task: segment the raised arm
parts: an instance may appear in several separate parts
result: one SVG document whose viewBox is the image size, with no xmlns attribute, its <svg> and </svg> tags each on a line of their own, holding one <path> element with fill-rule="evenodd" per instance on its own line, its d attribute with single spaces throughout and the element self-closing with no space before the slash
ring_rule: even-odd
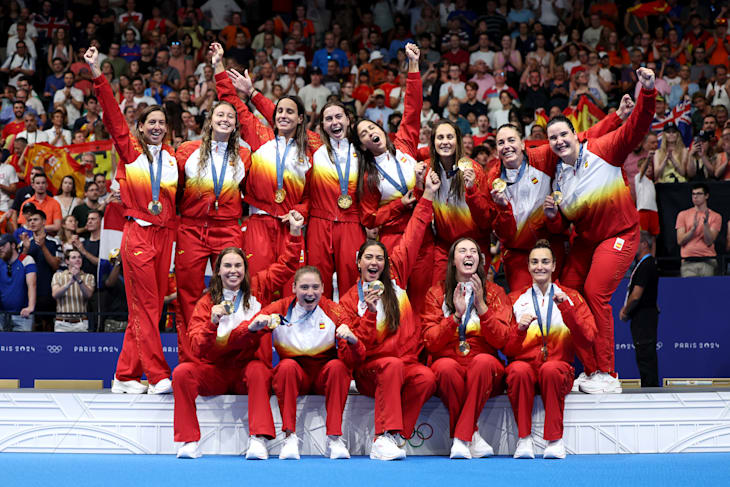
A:
<svg viewBox="0 0 730 487">
<path fill-rule="evenodd" d="M 419 70 L 419 61 L 420 51 L 415 44 L 409 43 L 405 48 L 409 63 L 409 67 L 405 94 L 403 118 L 395 137 L 394 143 L 403 151 L 416 158 L 420 128 L 420 114 L 423 102 L 423 91 L 422 82 Z"/>
</svg>

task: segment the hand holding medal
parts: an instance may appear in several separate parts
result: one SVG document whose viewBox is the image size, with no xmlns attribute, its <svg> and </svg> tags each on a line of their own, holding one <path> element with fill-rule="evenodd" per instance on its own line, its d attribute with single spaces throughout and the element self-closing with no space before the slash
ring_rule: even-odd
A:
<svg viewBox="0 0 730 487">
<path fill-rule="evenodd" d="M 384 291 L 384 286 L 382 282 L 378 280 L 376 280 L 368 283 L 364 283 L 364 294 L 363 298 L 368 308 L 372 312 L 377 313 L 377 304 L 381 297 Z"/>
<path fill-rule="evenodd" d="M 553 194 L 549 194 L 546 198 L 543 204 L 543 209 L 546 217 L 550 219 L 554 219 L 557 215 L 558 211 L 558 207 L 553 196 Z M 558 192 L 560 197 L 562 202 L 562 193 Z"/>
<path fill-rule="evenodd" d="M 464 157 L 457 162 L 457 166 L 460 172 L 461 171 L 463 176 L 464 182 L 466 188 L 471 188 L 474 184 L 476 180 L 476 176 L 471 159 Z"/>
</svg>

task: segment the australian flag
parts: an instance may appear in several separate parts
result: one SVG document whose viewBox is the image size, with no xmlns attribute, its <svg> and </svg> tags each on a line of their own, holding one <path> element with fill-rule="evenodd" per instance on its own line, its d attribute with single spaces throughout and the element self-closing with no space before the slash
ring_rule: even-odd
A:
<svg viewBox="0 0 730 487">
<path fill-rule="evenodd" d="M 690 100 L 685 100 L 676 105 L 663 119 L 659 120 L 655 119 L 651 126 L 651 131 L 660 135 L 666 124 L 672 122 L 676 125 L 681 135 L 683 142 L 686 147 L 689 147 L 692 141 L 691 112 L 691 104 Z"/>
</svg>

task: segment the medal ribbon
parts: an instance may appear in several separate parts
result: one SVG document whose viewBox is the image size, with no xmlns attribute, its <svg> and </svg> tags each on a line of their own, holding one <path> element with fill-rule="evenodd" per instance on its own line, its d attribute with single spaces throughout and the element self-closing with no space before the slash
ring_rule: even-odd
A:
<svg viewBox="0 0 730 487">
<path fill-rule="evenodd" d="M 549 301 L 546 319 L 546 327 L 544 331 L 540 307 L 538 304 L 537 296 L 533 285 L 531 290 L 533 303 L 543 343 L 543 346 L 547 347 L 546 339 L 549 334 L 551 322 L 553 305 L 554 303 L 554 285 L 551 283 L 549 295 Z"/>
<path fill-rule="evenodd" d="M 236 313 L 242 301 L 243 296 L 243 292 L 240 288 L 233 303 L 233 313 Z"/>
<path fill-rule="evenodd" d="M 217 202 L 222 191 L 229 157 L 229 153 L 226 148 L 220 177 L 218 179 L 214 161 L 211 153 L 211 169 L 214 188 L 215 200 Z"/>
<path fill-rule="evenodd" d="M 294 140 L 292 139 L 288 142 L 284 151 L 283 157 L 280 157 L 278 138 L 275 140 L 276 154 L 276 168 L 277 186 L 277 190 L 282 189 L 283 185 L 283 179 L 287 155 L 289 150 L 293 144 Z"/>
<path fill-rule="evenodd" d="M 527 164 L 527 158 L 528 157 L 524 156 L 516 178 L 514 182 L 509 182 L 506 175 L 506 168 L 502 164 L 500 178 L 506 182 L 507 186 L 510 186 L 519 182 L 523 175 L 525 171 Z"/>
<path fill-rule="evenodd" d="M 334 164 L 337 171 L 340 188 L 340 192 L 342 196 L 347 195 L 348 193 L 349 176 L 350 172 L 351 152 L 351 144 L 348 143 L 347 155 L 347 159 L 344 178 L 343 177 L 342 171 L 339 165 L 338 155 L 336 150 L 332 150 L 335 161 L 334 160 Z"/>
<path fill-rule="evenodd" d="M 459 341 L 462 342 L 466 341 L 466 331 L 467 325 L 471 315 L 474 305 L 474 293 L 472 289 L 472 293 L 470 297 L 467 305 L 466 310 L 462 318 L 458 328 L 459 337 Z"/>
<path fill-rule="evenodd" d="M 396 158 L 395 164 L 400 184 L 399 184 L 382 168 L 376 163 L 375 165 L 379 173 L 390 183 L 404 196 L 408 191 L 408 187 L 403 174 L 400 164 Z M 349 152 L 348 155 L 349 158 Z"/>
<path fill-rule="evenodd" d="M 291 325 L 295 324 L 291 320 L 293 310 L 297 300 L 296 301 L 296 297 L 291 303 L 288 308 L 287 313 L 285 317 L 285 321 Z M 309 319 L 318 308 L 318 306 L 311 310 L 306 312 L 306 314 L 297 321 L 300 323 L 302 323 Z"/>
<path fill-rule="evenodd" d="M 558 164 L 554 180 L 554 183 L 557 191 L 561 191 L 560 184 L 560 179 L 562 172 L 562 168 L 561 164 Z M 584 144 L 580 144 L 579 154 L 576 163 L 574 171 L 575 171 L 576 176 L 579 170 L 582 160 Z"/>
<path fill-rule="evenodd" d="M 159 201 L 160 189 L 161 185 L 162 167 L 162 156 L 163 150 L 161 146 L 158 156 L 158 166 L 156 171 L 156 175 L 153 175 L 153 162 L 149 160 L 150 179 L 152 196 L 152 201 Z"/>
</svg>

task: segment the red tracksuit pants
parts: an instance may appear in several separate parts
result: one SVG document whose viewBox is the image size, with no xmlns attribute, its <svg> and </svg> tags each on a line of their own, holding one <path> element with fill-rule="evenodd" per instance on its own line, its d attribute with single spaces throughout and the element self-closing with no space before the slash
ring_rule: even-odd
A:
<svg viewBox="0 0 730 487">
<path fill-rule="evenodd" d="M 387 431 L 398 431 L 404 438 L 410 438 L 413 434 L 423 404 L 432 396 L 436 389 L 436 380 L 432 371 L 427 367 L 417 362 L 404 363 L 399 357 L 384 357 L 371 360 L 357 370 L 355 376 L 359 393 L 375 398 L 374 418 L 375 428 L 375 434 L 380 435 Z"/>
<path fill-rule="evenodd" d="M 174 412 L 174 441 L 179 442 L 199 441 L 201 436 L 195 402 L 197 396 L 210 396 L 230 393 L 242 395 L 248 394 L 248 406 L 249 434 L 254 435 L 262 435 L 271 438 L 275 437 L 275 429 L 269 400 L 270 396 L 272 374 L 271 369 L 259 360 L 252 360 L 243 367 L 228 368 L 206 363 L 182 363 L 176 367 L 173 374 Z"/>
<path fill-rule="evenodd" d="M 518 434 L 520 438 L 530 436 L 532 428 L 532 415 L 535 392 L 538 387 L 541 394 L 545 411 L 545 419 L 543 437 L 546 441 L 554 441 L 563 437 L 563 424 L 565 397 L 571 390 L 574 377 L 574 368 L 565 361 L 549 360 L 541 365 L 537 370 L 528 363 L 523 361 L 516 361 L 509 364 L 506 369 L 507 392 L 518 427 Z"/>
<path fill-rule="evenodd" d="M 333 273 L 337 273 L 338 292 L 342 295 L 355 285 L 359 276 L 357 269 L 357 252 L 365 240 L 365 234 L 360 224 L 356 222 L 338 222 L 317 217 L 311 216 L 308 221 L 307 234 L 307 263 L 318 268 L 322 276 L 324 287 L 324 295 L 332 300 L 333 293 Z"/>
<path fill-rule="evenodd" d="M 178 345 L 178 353 L 180 363 L 193 360 L 190 350 L 190 345 L 187 333 L 187 325 L 193 314 L 194 309 L 205 288 L 205 275 L 206 265 L 209 260 L 213 268 L 219 252 L 228 247 L 242 247 L 242 235 L 237 221 L 217 223 L 213 226 L 201 226 L 182 223 L 178 226 L 175 257 L 175 270 L 177 283 L 178 299 L 180 306 L 181 316 L 177 319 Z"/>
<path fill-rule="evenodd" d="M 143 227 L 133 221 L 127 221 L 124 227 L 120 253 L 124 264 L 125 284 L 129 316 L 123 344 L 116 368 L 116 378 L 120 380 L 140 380 L 144 373 L 151 384 L 155 384 L 161 380 L 170 377 L 170 369 L 163 354 L 158 324 L 162 313 L 164 297 L 167 289 L 172 249 L 175 233 L 172 229 L 155 226 Z"/>
<path fill-rule="evenodd" d="M 244 249 L 247 257 L 250 275 L 252 276 L 258 272 L 266 269 L 278 259 L 285 251 L 288 239 L 289 231 L 288 225 L 283 223 L 278 218 L 268 215 L 261 214 L 250 216 L 245 224 L 246 228 L 243 235 Z M 282 288 L 280 297 L 274 296 L 274 300 L 294 294 L 292 291 L 293 277 Z"/>
<path fill-rule="evenodd" d="M 478 420 L 486 402 L 489 398 L 500 394 L 503 390 L 504 367 L 497 358 L 489 354 L 481 353 L 473 357 L 468 367 L 460 364 L 452 358 L 439 358 L 431 366 L 435 374 L 438 388 L 438 393 L 443 403 L 449 411 L 450 437 L 460 439 L 466 442 L 470 442 L 477 427 Z"/>
<path fill-rule="evenodd" d="M 282 431 L 296 432 L 297 396 L 313 393 L 325 396 L 326 416 L 326 435 L 342 436 L 342 417 L 348 394 L 351 377 L 351 372 L 344 362 L 339 359 L 332 359 L 325 362 L 321 360 L 300 357 L 296 359 L 287 358 L 280 361 L 273 370 L 273 387 L 276 394 L 282 419 Z"/>
<path fill-rule="evenodd" d="M 441 240 L 436 240 L 434 247 L 433 258 L 433 264 L 432 285 L 435 285 L 446 279 L 446 274 L 448 263 L 448 253 L 453 242 L 448 242 Z M 480 249 L 488 263 L 491 258 L 490 245 L 488 241 L 478 242 Z"/>
<path fill-rule="evenodd" d="M 419 315 L 423 313 L 425 305 L 425 298 L 432 283 L 432 279 L 434 255 L 434 249 L 433 236 L 429 228 L 424 238 L 415 265 L 410 271 L 410 275 L 407 286 L 408 297 L 415 313 Z M 380 240 L 385 246 L 391 256 L 396 245 L 402 240 L 402 233 L 395 234 L 389 233 L 380 235 Z"/>
<path fill-rule="evenodd" d="M 593 359 L 588 357 L 589 353 L 582 351 L 578 354 L 588 374 L 598 370 L 604 372 L 614 372 L 614 323 L 610 299 L 629 268 L 634 258 L 639 242 L 639 230 L 637 226 L 616 237 L 612 237 L 597 244 L 587 242 L 578 237 L 574 241 L 562 272 L 560 282 L 566 286 L 578 290 L 584 296 L 596 322 L 598 332 L 593 345 Z"/>
</svg>

